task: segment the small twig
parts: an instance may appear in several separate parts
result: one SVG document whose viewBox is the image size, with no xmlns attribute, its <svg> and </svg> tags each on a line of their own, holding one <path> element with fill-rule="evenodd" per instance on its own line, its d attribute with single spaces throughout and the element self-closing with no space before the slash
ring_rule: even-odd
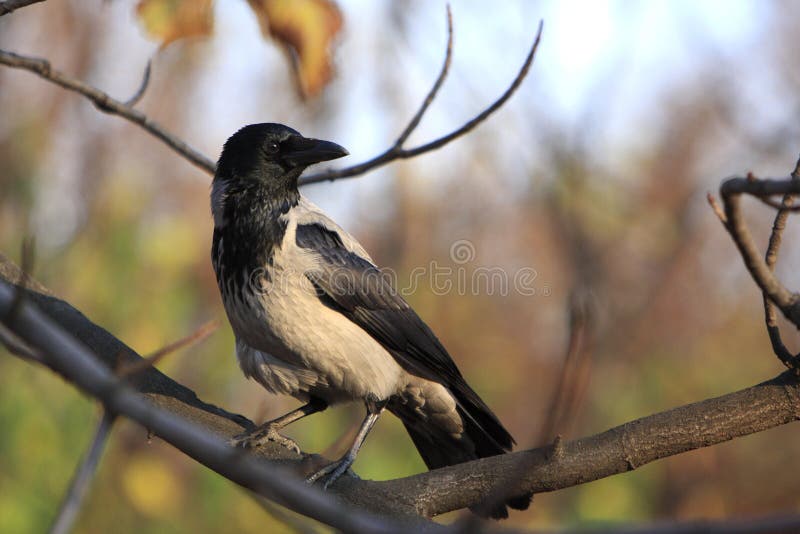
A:
<svg viewBox="0 0 800 534">
<path fill-rule="evenodd" d="M 763 302 L 767 332 L 774 352 L 781 362 L 789 368 L 798 370 L 798 355 L 793 355 L 783 343 L 774 306 L 768 297 L 764 292 Z M 765 263 L 770 270 L 774 272 L 782 240 L 782 236 L 785 229 L 790 209 L 794 203 L 794 195 L 785 193 L 779 209 L 774 220 L 767 250 L 765 254 Z M 800 176 L 800 159 L 799 157 L 791 175 L 793 180 L 798 180 Z"/>
<path fill-rule="evenodd" d="M 707 192 L 707 201 L 710 206 L 715 214 L 723 225 L 727 226 L 727 219 L 722 209 L 717 202 L 715 197 L 709 192 Z"/>
<path fill-rule="evenodd" d="M 152 59 L 148 59 L 140 86 L 131 98 L 124 102 L 125 105 L 132 108 L 139 102 L 144 95 L 149 85 L 151 73 L 151 69 Z"/>
<path fill-rule="evenodd" d="M 6 0 L 0 3 L 0 17 L 1 17 L 14 11 L 32 4 L 39 3 L 45 0 Z"/>
<path fill-rule="evenodd" d="M 519 87 L 526 76 L 533 62 L 541 37 L 544 23 L 540 21 L 535 39 L 526 59 L 517 75 L 511 84 L 501 96 L 486 109 L 457 129 L 448 134 L 428 143 L 407 150 L 402 145 L 420 121 L 422 116 L 435 96 L 449 69 L 449 62 L 451 39 L 448 39 L 448 50 L 445 62 L 439 77 L 420 108 L 414 116 L 395 144 L 381 154 L 363 163 L 337 170 L 334 169 L 300 178 L 299 185 L 305 185 L 355 176 L 362 174 L 370 170 L 396 160 L 411 158 L 436 149 L 467 133 L 484 121 L 507 101 Z M 450 15 L 448 11 L 448 24 L 451 29 Z"/>
<path fill-rule="evenodd" d="M 447 30 L 447 41 L 445 58 L 439 76 L 420 107 L 405 129 L 395 142 L 393 148 L 402 148 L 402 146 L 411 134 L 417 127 L 428 108 L 435 98 L 447 76 L 451 65 L 453 44 L 453 25 L 450 4 L 446 4 Z"/>
<path fill-rule="evenodd" d="M 787 180 L 759 179 L 749 176 L 745 178 L 732 178 L 724 181 L 720 188 L 720 194 L 725 208 L 726 228 L 734 241 L 751 276 L 771 302 L 778 306 L 782 312 L 791 322 L 800 327 L 800 307 L 797 306 L 799 296 L 784 287 L 762 257 L 744 220 L 740 205 L 741 195 L 746 194 L 761 198 L 777 195 L 796 194 L 800 192 L 800 181 L 793 178 Z"/>
<path fill-rule="evenodd" d="M 102 112 L 120 116 L 139 126 L 163 142 L 194 165 L 211 174 L 215 173 L 215 165 L 213 161 L 191 147 L 181 139 L 167 131 L 160 125 L 143 113 L 120 101 L 113 98 L 106 93 L 83 82 L 70 77 L 52 68 L 49 62 L 43 59 L 19 55 L 11 52 L 0 50 L 0 63 L 15 68 L 27 70 L 36 74 L 43 78 L 64 88 L 82 95 L 91 101 Z"/>
<path fill-rule="evenodd" d="M 117 375 L 122 378 L 126 378 L 137 374 L 153 366 L 169 354 L 191 345 L 201 342 L 215 331 L 219 326 L 219 320 L 212 320 L 202 325 L 192 333 L 179 340 L 165 346 L 151 354 L 131 364 L 125 363 L 121 360 L 117 370 Z"/>
<path fill-rule="evenodd" d="M 83 460 L 77 469 L 56 517 L 50 530 L 50 534 L 66 534 L 71 531 L 96 470 L 104 447 L 106 443 L 116 416 L 106 409 L 103 414 L 89 448 Z"/>
</svg>

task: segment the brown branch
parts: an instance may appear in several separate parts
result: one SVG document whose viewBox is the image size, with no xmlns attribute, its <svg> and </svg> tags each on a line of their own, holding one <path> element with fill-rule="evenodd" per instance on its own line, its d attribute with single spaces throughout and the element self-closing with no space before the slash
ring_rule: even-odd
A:
<svg viewBox="0 0 800 534">
<path fill-rule="evenodd" d="M 300 482 L 280 467 L 308 471 L 310 461 L 272 443 L 251 454 L 241 454 L 208 434 L 229 438 L 254 425 L 248 419 L 200 401 L 193 392 L 151 367 L 130 380 L 137 392 L 121 384 L 111 371 L 118 353 L 135 361 L 140 356 L 66 303 L 35 290 L 29 290 L 17 321 L 28 319 L 33 304 L 46 314 L 44 322 L 40 316 L 21 333 L 19 324 L 9 325 L 20 337 L 50 358 L 60 358 L 57 364 L 48 359 L 49 366 L 92 395 L 102 400 L 111 410 L 134 419 L 203 464 L 230 479 L 300 513 L 347 530 L 356 530 L 355 523 L 364 528 L 364 514 L 353 512 L 352 507 L 398 521 L 411 521 L 415 514 L 431 516 L 480 503 L 498 483 L 511 493 L 552 491 L 627 471 L 655 460 L 760 431 L 796 420 L 800 411 L 800 381 L 789 372 L 751 388 L 636 420 L 592 437 L 561 444 L 479 460 L 400 479 L 377 482 L 344 477 L 327 492 L 339 498 L 334 508 L 318 491 Z M 18 269 L 0 255 L 0 296 L 0 314 L 8 303 L 9 285 L 18 279 Z M 107 370 L 87 369 L 75 358 L 89 350 L 103 360 Z M 62 331 L 52 340 L 48 340 L 56 324 Z M 343 526 L 341 514 L 348 515 L 348 528 Z"/>
<path fill-rule="evenodd" d="M 68 76 L 52 68 L 49 62 L 44 59 L 19 55 L 11 52 L 0 50 L 0 63 L 11 67 L 27 70 L 36 74 L 44 79 L 83 96 L 90 100 L 101 112 L 117 115 L 139 126 L 163 142 L 177 153 L 196 166 L 210 174 L 215 173 L 215 163 L 192 147 L 141 112 L 129 105 L 113 98 L 106 93 L 92 86 Z M 143 82 L 142 86 L 147 87 Z"/>
<path fill-rule="evenodd" d="M 755 197 L 766 198 L 777 195 L 800 194 L 800 181 L 792 179 L 756 179 L 749 176 L 745 178 L 731 178 L 723 182 L 720 188 L 720 195 L 724 205 L 726 222 L 725 226 L 735 243 L 751 276 L 764 293 L 782 312 L 791 322 L 800 327 L 800 306 L 798 306 L 798 296 L 784 287 L 762 257 L 744 220 L 740 203 L 742 194 L 747 194 Z"/>
<path fill-rule="evenodd" d="M 392 147 L 375 157 L 365 162 L 338 170 L 334 169 L 303 177 L 299 180 L 300 185 L 305 185 L 356 176 L 399 159 L 408 159 L 439 148 L 469 132 L 500 108 L 516 91 L 526 76 L 532 64 L 539 45 L 543 29 L 543 22 L 540 21 L 535 39 L 521 68 L 512 83 L 500 97 L 486 109 L 457 129 L 437 139 L 414 148 L 407 149 L 402 146 L 416 127 L 441 86 L 449 70 L 452 44 L 452 22 L 448 6 L 448 40 L 446 56 L 442 69 L 434 85 L 419 109 Z"/>
<path fill-rule="evenodd" d="M 144 95 L 146 91 L 149 86 L 151 75 L 151 69 L 152 59 L 149 59 L 146 65 L 142 80 L 138 89 L 131 98 L 124 102 L 124 106 L 125 105 L 132 108 L 139 102 Z"/>
<path fill-rule="evenodd" d="M 0 3 L 0 17 L 10 13 L 16 10 L 37 3 L 45 1 L 43 0 L 6 0 Z"/>
<path fill-rule="evenodd" d="M 174 381 L 153 367 L 124 380 L 116 376 L 113 370 L 120 357 L 132 363 L 141 361 L 141 357 L 109 333 L 93 323 L 67 303 L 37 290 L 42 286 L 30 280 L 18 313 L 5 325 L 28 344 L 44 355 L 46 365 L 85 392 L 101 401 L 106 409 L 134 420 L 191 457 L 236 483 L 295 511 L 345 531 L 381 532 L 406 530 L 410 528 L 435 529 L 436 525 L 422 520 L 411 508 L 396 505 L 391 495 L 351 478 L 342 481 L 326 493 L 304 482 L 301 477 L 319 467 L 320 458 L 310 455 L 300 455 L 280 445 L 269 443 L 252 453 L 230 447 L 227 440 L 255 426 L 249 419 L 201 401 L 193 391 Z M 0 317 L 6 317 L 19 275 L 19 269 L 0 254 Z"/>
<path fill-rule="evenodd" d="M 508 494 L 550 492 L 633 470 L 653 461 L 762 431 L 797 420 L 800 416 L 800 380 L 788 371 L 773 379 L 744 390 L 659 413 L 624 424 L 593 436 L 576 440 L 553 447 L 545 447 L 487 458 L 381 483 L 396 499 L 416 508 L 420 514 L 430 517 L 480 501 L 487 489 L 503 483 Z"/>
<path fill-rule="evenodd" d="M 792 354 L 782 341 L 781 335 L 774 306 L 767 295 L 763 293 L 763 302 L 767 332 L 774 352 L 781 362 L 789 368 L 798 368 L 797 356 Z M 789 209 L 794 205 L 794 194 L 785 194 L 774 220 L 767 250 L 765 254 L 765 263 L 770 270 L 774 272 L 784 232 L 789 214 Z M 800 158 L 799 158 L 791 175 L 794 180 L 800 179 Z"/>
</svg>

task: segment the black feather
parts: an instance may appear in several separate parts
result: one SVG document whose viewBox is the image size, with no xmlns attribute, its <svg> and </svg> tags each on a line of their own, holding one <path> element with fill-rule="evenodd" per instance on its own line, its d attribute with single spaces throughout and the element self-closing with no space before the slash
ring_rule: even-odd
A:
<svg viewBox="0 0 800 534">
<path fill-rule="evenodd" d="M 407 372 L 444 385 L 456 399 L 459 414 L 464 422 L 466 439 L 457 440 L 443 432 L 439 432 L 412 410 L 406 409 L 399 403 L 391 401 L 388 408 L 401 419 L 427 466 L 431 469 L 484 457 L 498 455 L 510 450 L 514 440 L 495 415 L 471 387 L 466 382 L 450 356 L 431 330 L 397 292 L 391 284 L 391 280 L 369 261 L 348 250 L 337 233 L 317 224 L 302 224 L 296 228 L 296 245 L 315 251 L 323 261 L 314 271 L 305 274 L 313 283 L 322 302 L 338 311 L 357 324 L 382 345 Z M 506 504 L 519 509 L 527 508 L 531 495 L 510 498 Z M 494 518 L 508 517 L 505 505 L 501 503 L 487 512 Z"/>
</svg>

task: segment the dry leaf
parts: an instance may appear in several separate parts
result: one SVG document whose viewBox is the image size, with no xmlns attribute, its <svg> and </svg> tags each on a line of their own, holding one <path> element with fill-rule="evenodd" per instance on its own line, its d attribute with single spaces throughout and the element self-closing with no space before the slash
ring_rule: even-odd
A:
<svg viewBox="0 0 800 534">
<path fill-rule="evenodd" d="M 176 40 L 189 37 L 200 37 L 209 35 L 213 27 L 212 0 L 140 0 L 136 9 L 138 18 L 150 36 L 160 40 L 162 48 Z"/>
<path fill-rule="evenodd" d="M 329 0 L 247 0 L 256 14 L 263 34 L 273 37 L 289 49 L 294 73 L 301 97 L 305 98 L 317 96 L 332 77 L 333 71 L 330 54 L 331 43 L 341 28 L 342 24 L 342 17 L 337 5 Z"/>
</svg>

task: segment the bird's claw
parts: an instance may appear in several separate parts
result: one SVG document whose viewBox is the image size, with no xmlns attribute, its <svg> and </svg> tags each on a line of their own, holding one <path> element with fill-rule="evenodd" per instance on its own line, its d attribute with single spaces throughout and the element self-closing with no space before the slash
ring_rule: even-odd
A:
<svg viewBox="0 0 800 534">
<path fill-rule="evenodd" d="M 274 427 L 270 426 L 265 427 L 259 427 L 250 432 L 238 435 L 229 440 L 229 444 L 235 447 L 250 448 L 256 448 L 270 442 L 275 442 L 301 455 L 301 450 L 298 444 L 293 440 L 278 433 Z"/>
<path fill-rule="evenodd" d="M 323 488 L 326 490 L 337 480 L 346 473 L 355 478 L 360 478 L 350 469 L 355 460 L 348 457 L 344 457 L 325 466 L 305 479 L 308 484 L 313 484 L 320 480 L 323 481 Z"/>
</svg>

